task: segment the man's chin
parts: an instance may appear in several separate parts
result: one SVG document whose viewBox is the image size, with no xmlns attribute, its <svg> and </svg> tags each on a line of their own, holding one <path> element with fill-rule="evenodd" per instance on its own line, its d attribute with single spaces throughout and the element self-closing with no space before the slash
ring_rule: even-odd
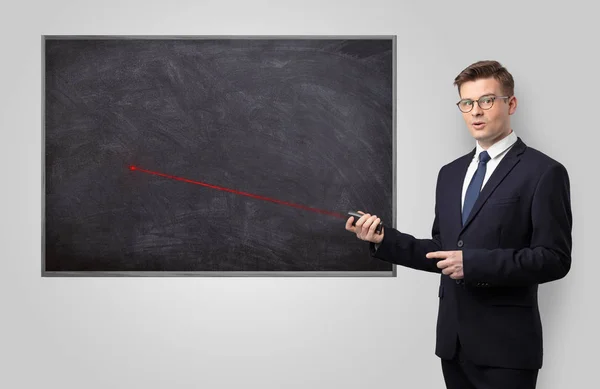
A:
<svg viewBox="0 0 600 389">
<path fill-rule="evenodd" d="M 489 138 L 489 134 L 482 130 L 477 130 L 471 129 L 471 134 L 473 138 L 479 141 L 487 140 Z"/>
</svg>

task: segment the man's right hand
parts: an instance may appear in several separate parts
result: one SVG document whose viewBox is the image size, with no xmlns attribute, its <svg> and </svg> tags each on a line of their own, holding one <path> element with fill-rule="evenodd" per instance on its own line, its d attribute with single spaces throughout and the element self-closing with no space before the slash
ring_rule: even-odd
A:
<svg viewBox="0 0 600 389">
<path fill-rule="evenodd" d="M 384 226 L 381 230 L 381 233 L 377 233 L 375 230 L 377 226 L 381 223 L 381 219 L 374 215 L 366 214 L 362 211 L 358 211 L 362 216 L 356 221 L 355 226 L 352 226 L 354 219 L 353 215 L 349 217 L 346 223 L 346 230 L 355 233 L 359 239 L 377 244 L 382 242 L 384 235 Z"/>
</svg>

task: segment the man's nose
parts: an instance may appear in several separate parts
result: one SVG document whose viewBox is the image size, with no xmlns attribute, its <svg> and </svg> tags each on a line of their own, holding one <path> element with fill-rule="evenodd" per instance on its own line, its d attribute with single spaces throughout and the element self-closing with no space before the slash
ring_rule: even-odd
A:
<svg viewBox="0 0 600 389">
<path fill-rule="evenodd" d="M 478 102 L 476 100 L 473 104 L 473 107 L 471 111 L 472 116 L 480 116 L 483 112 L 483 111 L 480 107 Z"/>
</svg>

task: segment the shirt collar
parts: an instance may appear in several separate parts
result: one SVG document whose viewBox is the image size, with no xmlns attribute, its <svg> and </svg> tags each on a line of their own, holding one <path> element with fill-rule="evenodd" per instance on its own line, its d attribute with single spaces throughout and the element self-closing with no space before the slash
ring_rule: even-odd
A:
<svg viewBox="0 0 600 389">
<path fill-rule="evenodd" d="M 517 141 L 517 137 L 514 131 L 511 130 L 510 134 L 504 138 L 490 146 L 487 151 L 491 159 L 493 159 L 501 155 L 509 149 Z M 485 150 L 483 149 L 476 140 L 476 151 L 474 159 L 478 160 L 480 153 Z"/>
</svg>

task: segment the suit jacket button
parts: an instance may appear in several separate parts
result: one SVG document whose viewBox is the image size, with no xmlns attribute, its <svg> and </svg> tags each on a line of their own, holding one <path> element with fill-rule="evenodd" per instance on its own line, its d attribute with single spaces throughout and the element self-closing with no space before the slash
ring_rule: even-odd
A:
<svg viewBox="0 0 600 389">
<path fill-rule="evenodd" d="M 459 247 L 463 247 L 463 243 L 464 244 L 462 240 L 460 240 L 457 242 L 457 246 Z"/>
</svg>

